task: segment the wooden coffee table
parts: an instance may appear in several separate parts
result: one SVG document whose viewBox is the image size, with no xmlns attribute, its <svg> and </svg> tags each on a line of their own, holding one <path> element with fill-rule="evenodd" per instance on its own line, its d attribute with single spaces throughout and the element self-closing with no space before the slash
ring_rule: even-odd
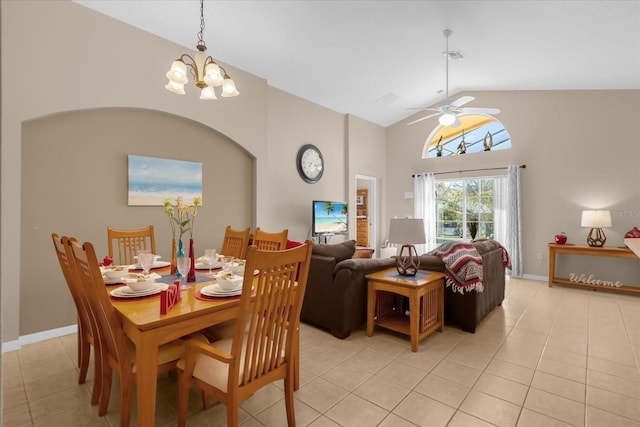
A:
<svg viewBox="0 0 640 427">
<path fill-rule="evenodd" d="M 444 274 L 439 272 L 433 272 L 421 270 L 414 276 L 401 276 L 394 267 L 365 276 L 368 280 L 367 331 L 368 336 L 373 336 L 374 324 L 404 334 L 411 336 L 411 350 L 417 353 L 419 341 L 437 330 L 441 332 L 444 330 Z M 409 316 L 405 314 L 401 296 L 409 297 Z"/>
</svg>

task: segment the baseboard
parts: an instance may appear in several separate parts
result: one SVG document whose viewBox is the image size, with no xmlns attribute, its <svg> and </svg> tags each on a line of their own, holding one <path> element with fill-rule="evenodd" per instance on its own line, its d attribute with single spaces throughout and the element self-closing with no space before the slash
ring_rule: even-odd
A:
<svg viewBox="0 0 640 427">
<path fill-rule="evenodd" d="M 546 282 L 548 281 L 548 277 L 546 276 L 533 275 L 529 274 L 525 274 L 521 277 L 524 279 L 535 280 Z"/>
<path fill-rule="evenodd" d="M 18 350 L 24 345 L 38 342 L 71 334 L 76 333 L 77 331 L 77 324 L 67 326 L 22 336 L 15 340 L 2 343 L 2 353 Z"/>
</svg>

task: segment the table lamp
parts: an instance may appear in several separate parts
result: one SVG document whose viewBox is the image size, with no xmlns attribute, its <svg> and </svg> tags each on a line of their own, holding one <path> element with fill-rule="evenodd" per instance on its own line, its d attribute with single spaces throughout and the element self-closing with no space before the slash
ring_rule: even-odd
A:
<svg viewBox="0 0 640 427">
<path fill-rule="evenodd" d="M 588 245 L 594 247 L 603 247 L 606 240 L 606 237 L 602 229 L 603 228 L 612 226 L 612 222 L 610 212 L 609 210 L 582 210 L 581 225 L 583 227 L 592 227 L 588 235 L 587 240 Z"/>
<path fill-rule="evenodd" d="M 426 244 L 424 224 L 423 219 L 390 219 L 389 242 L 402 245 L 401 249 L 397 257 L 396 267 L 399 274 L 407 276 L 415 276 L 419 268 L 420 261 L 414 244 Z"/>
</svg>

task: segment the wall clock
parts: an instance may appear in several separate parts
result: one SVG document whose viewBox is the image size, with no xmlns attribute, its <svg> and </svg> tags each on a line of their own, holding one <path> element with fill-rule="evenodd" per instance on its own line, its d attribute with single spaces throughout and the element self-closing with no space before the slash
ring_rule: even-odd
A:
<svg viewBox="0 0 640 427">
<path fill-rule="evenodd" d="M 315 183 L 319 181 L 322 176 L 324 168 L 324 163 L 322 155 L 319 149 L 315 146 L 311 144 L 305 144 L 298 151 L 296 162 L 298 173 L 305 182 L 310 183 Z"/>
</svg>

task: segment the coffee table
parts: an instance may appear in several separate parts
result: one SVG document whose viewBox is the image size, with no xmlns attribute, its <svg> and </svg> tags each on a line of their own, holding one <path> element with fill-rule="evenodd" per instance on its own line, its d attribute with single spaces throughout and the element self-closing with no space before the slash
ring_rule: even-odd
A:
<svg viewBox="0 0 640 427">
<path fill-rule="evenodd" d="M 367 336 L 372 336 L 376 325 L 411 336 L 411 351 L 418 352 L 418 342 L 438 329 L 441 333 L 444 329 L 444 273 L 419 270 L 416 276 L 401 276 L 394 267 L 365 276 L 368 280 L 367 331 Z M 409 314 L 406 316 L 402 296 L 409 298 Z"/>
</svg>

